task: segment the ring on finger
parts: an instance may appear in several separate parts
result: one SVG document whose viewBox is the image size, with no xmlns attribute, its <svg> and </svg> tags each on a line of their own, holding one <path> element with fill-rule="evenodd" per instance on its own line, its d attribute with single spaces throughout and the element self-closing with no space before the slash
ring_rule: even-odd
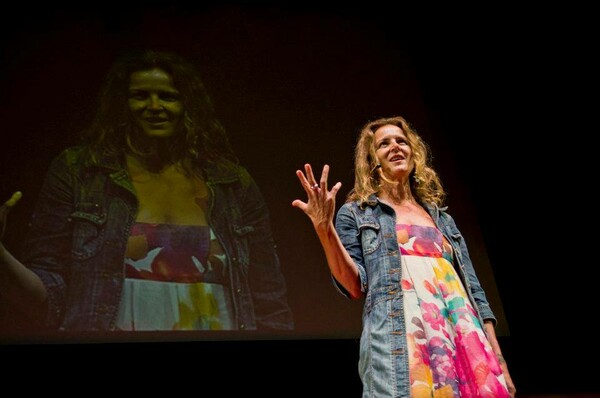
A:
<svg viewBox="0 0 600 398">
<path fill-rule="evenodd" d="M 313 186 L 312 184 L 312 189 L 318 189 L 319 187 L 319 186 L 316 182 Z"/>
</svg>

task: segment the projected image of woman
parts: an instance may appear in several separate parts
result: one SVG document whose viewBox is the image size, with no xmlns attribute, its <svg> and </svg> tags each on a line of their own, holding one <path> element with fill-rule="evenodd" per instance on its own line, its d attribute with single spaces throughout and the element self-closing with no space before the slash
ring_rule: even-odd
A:
<svg viewBox="0 0 600 398">
<path fill-rule="evenodd" d="M 99 97 L 98 109 L 81 146 L 68 148 L 53 161 L 46 176 L 32 219 L 23 255 L 17 259 L 0 243 L 0 297 L 3 303 L 19 308 L 44 328 L 74 331 L 145 330 L 293 330 L 293 319 L 287 300 L 286 286 L 272 235 L 268 210 L 257 185 L 244 167 L 239 164 L 221 124 L 215 117 L 211 101 L 200 78 L 192 64 L 175 54 L 151 51 L 139 51 L 120 58 L 109 71 Z M 7 214 L 20 198 L 19 192 L 0 209 L 0 226 L 5 227 Z"/>
</svg>

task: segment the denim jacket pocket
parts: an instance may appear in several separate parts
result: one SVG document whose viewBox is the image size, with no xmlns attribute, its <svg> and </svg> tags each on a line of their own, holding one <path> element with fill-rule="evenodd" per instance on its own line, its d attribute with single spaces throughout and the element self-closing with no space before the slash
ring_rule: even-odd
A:
<svg viewBox="0 0 600 398">
<path fill-rule="evenodd" d="M 252 226 L 243 226 L 232 224 L 232 229 L 234 236 L 235 243 L 234 245 L 236 252 L 231 260 L 235 264 L 239 266 L 241 271 L 245 274 L 246 273 L 246 269 L 250 261 L 250 257 L 249 242 L 250 236 L 256 229 Z"/>
<path fill-rule="evenodd" d="M 76 205 L 75 211 L 70 216 L 70 220 L 73 224 L 73 240 L 72 251 L 73 255 L 76 260 L 84 260 L 96 255 L 102 246 L 104 233 L 103 225 L 106 223 L 107 217 L 105 209 L 100 205 L 96 203 L 80 203 Z"/>
<path fill-rule="evenodd" d="M 402 295 L 401 289 L 395 289 L 391 290 L 386 287 L 378 287 L 380 288 L 373 289 L 369 291 L 365 299 L 364 310 L 366 314 L 370 314 L 374 309 L 382 303 L 391 300 L 395 299 Z"/>
<path fill-rule="evenodd" d="M 380 232 L 381 227 L 379 223 L 374 221 L 367 221 L 359 224 L 359 233 L 361 237 L 363 251 L 365 256 L 371 254 L 377 250 L 381 245 L 382 240 Z"/>
<path fill-rule="evenodd" d="M 242 237 L 250 233 L 254 232 L 255 228 L 252 226 L 242 226 L 234 225 L 232 226 L 233 230 L 238 237 Z"/>
</svg>

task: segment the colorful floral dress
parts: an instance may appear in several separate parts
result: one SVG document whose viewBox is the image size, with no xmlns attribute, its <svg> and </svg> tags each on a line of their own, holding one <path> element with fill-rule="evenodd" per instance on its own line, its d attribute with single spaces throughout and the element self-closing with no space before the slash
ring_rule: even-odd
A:
<svg viewBox="0 0 600 398">
<path fill-rule="evenodd" d="M 120 308 L 117 318 L 117 328 L 123 330 L 229 330 L 234 328 L 232 304 L 228 288 L 225 255 L 212 230 L 207 226 L 135 223 L 128 241 L 125 263 L 125 280 L 123 288 Z"/>
<path fill-rule="evenodd" d="M 397 224 L 396 228 L 402 263 L 402 287 L 404 294 L 404 310 L 407 328 L 411 397 L 487 397 L 492 398 L 509 397 L 500 365 L 486 337 L 475 311 L 453 266 L 452 248 L 437 228 L 428 226 Z"/>
</svg>

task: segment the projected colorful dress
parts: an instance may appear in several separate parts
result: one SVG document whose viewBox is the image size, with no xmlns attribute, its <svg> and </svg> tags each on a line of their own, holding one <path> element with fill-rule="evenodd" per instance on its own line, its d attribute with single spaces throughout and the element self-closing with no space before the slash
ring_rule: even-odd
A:
<svg viewBox="0 0 600 398">
<path fill-rule="evenodd" d="M 128 241 L 125 264 L 125 279 L 122 295 L 121 306 L 117 320 L 117 327 L 122 330 L 228 330 L 233 328 L 232 307 L 229 290 L 226 283 L 227 273 L 224 253 L 212 230 L 207 226 L 135 223 Z"/>
</svg>

